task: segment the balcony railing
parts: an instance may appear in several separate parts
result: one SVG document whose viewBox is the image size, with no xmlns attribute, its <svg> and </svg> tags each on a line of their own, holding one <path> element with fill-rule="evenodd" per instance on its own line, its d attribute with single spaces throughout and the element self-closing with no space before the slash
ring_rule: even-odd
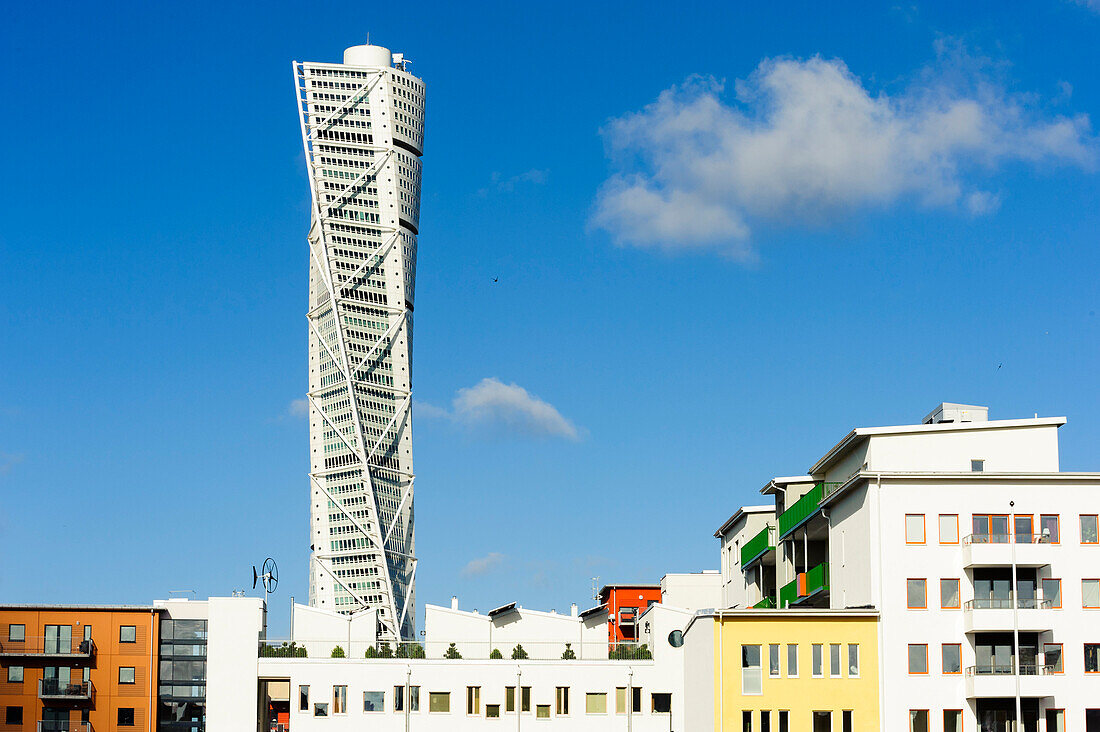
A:
<svg viewBox="0 0 1100 732">
<path fill-rule="evenodd" d="M 841 483 L 834 482 L 824 483 L 817 484 L 782 513 L 779 517 L 779 539 L 783 539 L 815 515 L 819 508 L 822 501 L 833 493 L 840 487 Z"/>
<path fill-rule="evenodd" d="M 969 666 L 966 670 L 966 676 L 1002 676 L 1015 674 L 1015 666 L 1011 663 L 1004 664 L 992 664 Z M 1051 664 L 1020 664 L 1019 675 L 1026 676 L 1050 675 L 1055 673 L 1055 666 Z"/>
<path fill-rule="evenodd" d="M 68 721 L 46 720 L 37 722 L 37 732 L 94 732 L 93 728 L 90 722 L 76 721 Z"/>
<path fill-rule="evenodd" d="M 38 679 L 38 698 L 42 700 L 65 701 L 73 702 L 84 701 L 92 701 L 94 697 L 94 687 L 91 681 L 75 683 L 62 683 L 56 679 Z"/>
<path fill-rule="evenodd" d="M 23 657 L 46 657 L 60 659 L 70 659 L 77 660 L 90 659 L 95 656 L 97 648 L 93 640 L 72 640 L 49 637 L 26 637 L 19 640 L 6 639 L 0 640 L 0 657 L 6 658 Z"/>
<path fill-rule="evenodd" d="M 283 660 L 323 658 L 337 662 L 344 659 L 356 662 L 370 660 L 407 662 L 413 660 L 514 660 L 645 660 L 652 657 L 652 651 L 646 643 L 635 640 L 615 641 L 571 641 L 521 640 L 498 637 L 475 640 L 437 641 L 395 643 L 353 640 L 332 638 L 328 639 L 283 641 L 269 639 L 259 644 L 258 655 L 261 659 Z"/>
<path fill-rule="evenodd" d="M 799 603 L 823 591 L 828 591 L 829 573 L 828 563 L 824 562 L 803 573 L 799 573 L 795 580 L 783 586 L 780 590 L 780 607 L 785 608 Z"/>
<path fill-rule="evenodd" d="M 986 598 L 976 598 L 965 603 L 964 608 L 968 610 L 983 609 L 1013 609 L 1013 601 L 1011 597 L 1006 598 L 998 597 L 988 597 Z M 1019 609 L 1049 609 L 1053 607 L 1053 603 L 1050 599 L 1027 598 L 1020 598 L 1015 606 Z"/>
<path fill-rule="evenodd" d="M 999 533 L 995 534 L 979 533 L 968 535 L 963 538 L 963 544 L 1048 544 L 1052 543 L 1049 535 L 1030 533 L 1018 532 L 1014 534 Z"/>
<path fill-rule="evenodd" d="M 745 544 L 741 549 L 740 555 L 741 567 L 743 569 L 751 563 L 765 555 L 766 553 L 775 549 L 774 531 L 774 527 L 767 525 Z"/>
<path fill-rule="evenodd" d="M 776 602 L 775 598 L 771 597 L 765 597 L 751 607 L 754 609 L 772 609 L 776 608 Z"/>
</svg>

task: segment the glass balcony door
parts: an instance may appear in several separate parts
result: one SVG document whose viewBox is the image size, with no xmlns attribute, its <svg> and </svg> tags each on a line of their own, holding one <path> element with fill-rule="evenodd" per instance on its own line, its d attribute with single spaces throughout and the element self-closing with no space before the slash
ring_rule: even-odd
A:
<svg viewBox="0 0 1100 732">
<path fill-rule="evenodd" d="M 72 627 L 67 625 L 66 626 L 56 625 L 45 625 L 45 646 L 44 651 L 48 654 L 70 654 L 72 651 Z"/>
</svg>

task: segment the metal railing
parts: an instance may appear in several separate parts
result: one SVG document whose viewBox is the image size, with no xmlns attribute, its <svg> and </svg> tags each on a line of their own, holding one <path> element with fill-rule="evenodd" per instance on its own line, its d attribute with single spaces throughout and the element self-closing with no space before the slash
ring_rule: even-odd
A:
<svg viewBox="0 0 1100 732">
<path fill-rule="evenodd" d="M 1015 666 L 1012 662 L 1005 664 L 989 664 L 966 667 L 966 676 L 992 676 L 1015 675 Z M 1024 676 L 1049 675 L 1055 673 L 1055 664 L 1019 664 L 1019 675 Z"/>
<path fill-rule="evenodd" d="M 46 720 L 37 722 L 36 732 L 94 732 L 90 722 L 76 721 L 71 721 Z"/>
<path fill-rule="evenodd" d="M 964 605 L 965 610 L 986 609 L 1013 609 L 1013 597 L 984 597 L 967 601 Z M 1049 609 L 1053 607 L 1053 601 L 1049 599 L 1029 598 L 1020 598 L 1016 604 L 1017 609 Z"/>
<path fill-rule="evenodd" d="M 16 640 L 8 638 L 0 640 L 0 656 L 51 656 L 89 658 L 95 655 L 97 650 L 95 642 L 90 639 L 85 640 L 75 639 L 60 639 L 52 637 L 27 637 Z"/>
<path fill-rule="evenodd" d="M 740 552 L 740 561 L 742 569 L 768 552 L 775 549 L 774 533 L 775 529 L 771 525 L 767 525 L 759 532 L 745 543 Z"/>
<path fill-rule="evenodd" d="M 779 540 L 784 538 L 811 518 L 818 510 L 822 501 L 836 491 L 842 485 L 836 482 L 818 483 L 781 514 L 778 519 L 779 529 Z"/>
<path fill-rule="evenodd" d="M 821 591 L 827 590 L 829 586 L 829 571 L 828 562 L 824 562 L 809 569 L 803 573 L 799 573 L 794 580 L 780 588 L 779 602 L 781 609 L 795 604 Z"/>
<path fill-rule="evenodd" d="M 92 700 L 94 696 L 94 687 L 91 681 L 86 681 L 75 683 L 62 683 L 57 679 L 38 679 L 38 698 L 43 699 L 60 699 L 72 701 L 83 700 Z"/>
<path fill-rule="evenodd" d="M 1008 544 L 1012 543 L 1023 544 L 1052 544 L 1051 537 L 1047 534 L 1016 532 L 1018 533 L 998 533 L 994 534 L 978 533 L 968 535 L 963 538 L 963 544 Z"/>
<path fill-rule="evenodd" d="M 329 639 L 264 640 L 258 644 L 258 657 L 276 659 L 318 658 L 343 659 L 360 662 L 364 660 L 507 660 L 647 660 L 652 658 L 652 649 L 644 642 L 632 641 L 594 641 L 574 642 L 537 640 L 533 641 L 518 641 L 514 639 L 486 639 L 455 641 L 397 642 L 383 642 Z"/>
</svg>

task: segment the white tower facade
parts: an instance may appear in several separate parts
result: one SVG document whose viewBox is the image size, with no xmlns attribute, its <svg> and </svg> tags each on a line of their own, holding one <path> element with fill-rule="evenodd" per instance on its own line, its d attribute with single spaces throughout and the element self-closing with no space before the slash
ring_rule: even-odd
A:
<svg viewBox="0 0 1100 732">
<path fill-rule="evenodd" d="M 411 364 L 415 273 L 419 212 L 425 88 L 422 81 L 406 71 L 403 57 L 379 46 L 363 45 L 346 49 L 342 64 L 292 63 L 311 198 L 309 303 L 310 540 L 311 546 L 309 605 L 345 613 L 375 610 L 381 638 L 411 640 L 415 634 L 415 573 L 411 407 Z"/>
</svg>

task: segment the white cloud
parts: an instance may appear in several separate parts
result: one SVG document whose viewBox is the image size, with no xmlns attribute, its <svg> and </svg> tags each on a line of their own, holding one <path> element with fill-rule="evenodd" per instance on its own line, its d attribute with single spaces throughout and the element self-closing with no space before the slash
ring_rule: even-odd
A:
<svg viewBox="0 0 1100 732">
<path fill-rule="evenodd" d="M 501 553 L 495 552 L 491 552 L 483 557 L 473 559 L 466 564 L 460 572 L 461 576 L 466 577 L 474 577 L 484 575 L 500 566 L 503 562 L 506 556 Z"/>
<path fill-rule="evenodd" d="M 571 440 L 579 440 L 581 435 L 577 427 L 553 406 L 514 383 L 506 384 L 494 377 L 483 379 L 473 387 L 458 389 L 450 410 L 424 402 L 415 401 L 414 410 L 418 416 L 439 419 L 447 419 L 466 427 L 487 426 L 500 426 L 532 436 L 547 437 L 559 437 Z"/>
<path fill-rule="evenodd" d="M 713 78 L 694 77 L 661 93 L 652 105 L 609 122 L 602 131 L 616 171 L 599 190 L 591 225 L 607 230 L 621 244 L 678 251 L 703 248 L 716 249 L 741 259 L 752 258 L 751 229 L 772 224 L 818 225 L 856 210 L 914 200 L 926 206 L 963 209 L 973 214 L 992 213 L 1000 199 L 975 182 L 1009 161 L 1094 167 L 1099 149 L 1087 115 L 1069 117 L 1043 113 L 1034 97 L 1008 93 L 996 80 L 994 63 L 969 56 L 956 42 L 937 43 L 938 62 L 916 74 L 914 83 L 897 94 L 873 93 L 838 59 L 765 59 L 747 79 L 736 82 L 733 103 L 723 101 L 724 84 Z"/>
<path fill-rule="evenodd" d="M 1087 8 L 1095 12 L 1100 13 L 1100 0 L 1072 0 L 1076 4 Z"/>
<path fill-rule="evenodd" d="M 548 182 L 549 174 L 549 169 L 530 169 L 516 175 L 505 177 L 498 172 L 493 172 L 490 177 L 491 184 L 489 188 L 483 188 L 478 191 L 479 195 L 483 196 L 487 195 L 490 189 L 505 192 L 512 192 L 520 184 L 543 185 Z"/>
<path fill-rule="evenodd" d="M 303 398 L 291 400 L 287 408 L 287 415 L 291 417 L 300 418 L 306 418 L 309 414 L 309 403 L 307 399 Z"/>
</svg>

